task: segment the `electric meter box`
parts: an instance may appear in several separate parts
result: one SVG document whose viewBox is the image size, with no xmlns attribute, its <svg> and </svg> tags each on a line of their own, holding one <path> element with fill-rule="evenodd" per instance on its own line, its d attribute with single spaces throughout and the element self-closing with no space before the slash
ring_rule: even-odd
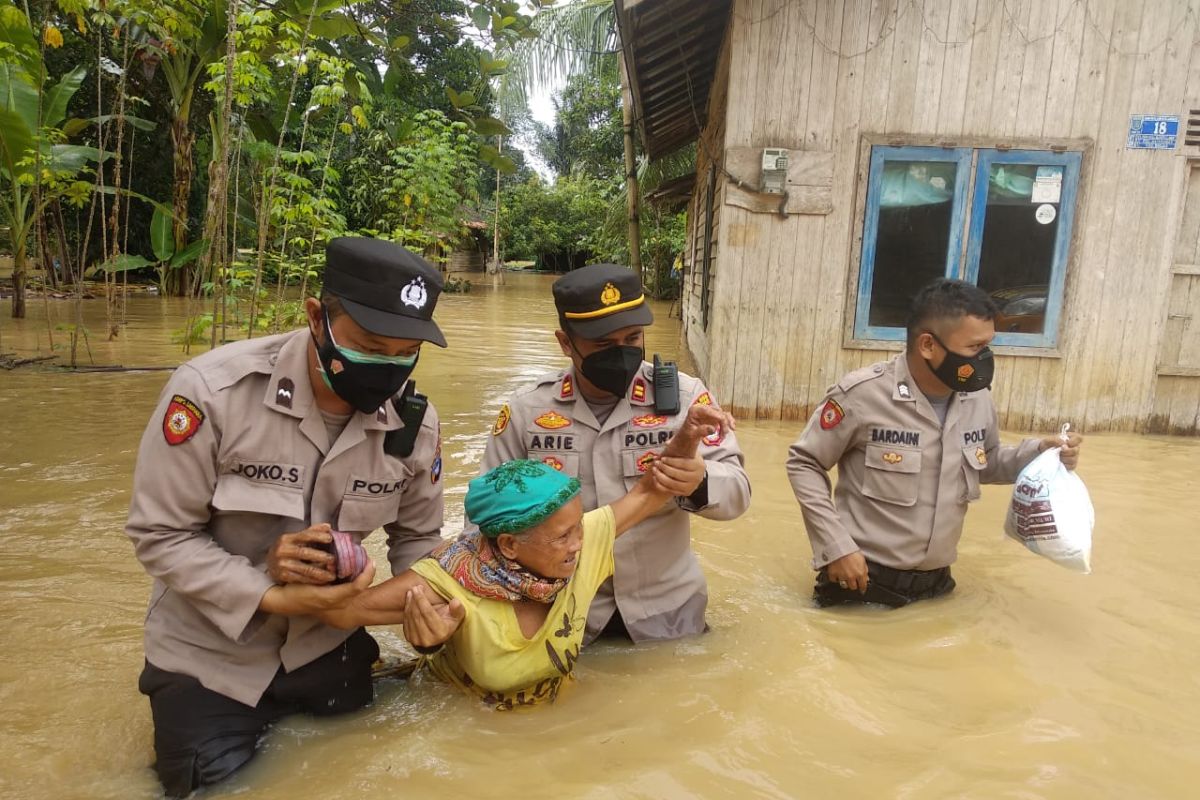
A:
<svg viewBox="0 0 1200 800">
<path fill-rule="evenodd" d="M 788 167 L 788 150 L 781 148 L 764 148 L 762 152 L 762 158 L 760 184 L 760 191 L 773 194 L 782 194 L 785 190 Z"/>
</svg>

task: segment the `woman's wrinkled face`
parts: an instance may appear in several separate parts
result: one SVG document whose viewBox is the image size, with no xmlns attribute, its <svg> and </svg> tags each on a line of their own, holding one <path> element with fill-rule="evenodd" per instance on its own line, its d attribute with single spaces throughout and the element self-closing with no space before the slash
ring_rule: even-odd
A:
<svg viewBox="0 0 1200 800">
<path fill-rule="evenodd" d="M 583 544 L 582 523 L 582 500 L 576 497 L 538 525 L 516 535 L 502 534 L 497 538 L 497 545 L 503 555 L 542 577 L 554 579 L 570 578 L 574 573 Z"/>
</svg>

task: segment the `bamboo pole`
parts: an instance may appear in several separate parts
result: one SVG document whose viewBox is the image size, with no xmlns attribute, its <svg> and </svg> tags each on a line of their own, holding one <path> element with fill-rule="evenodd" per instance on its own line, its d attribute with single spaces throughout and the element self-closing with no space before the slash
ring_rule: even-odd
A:
<svg viewBox="0 0 1200 800">
<path fill-rule="evenodd" d="M 643 267 L 640 250 L 641 239 L 640 224 L 640 194 L 638 184 L 633 125 L 634 126 L 632 95 L 629 84 L 624 58 L 618 58 L 621 88 L 624 159 L 627 198 L 628 242 L 630 257 L 630 268 L 637 273 L 644 283 Z"/>
</svg>

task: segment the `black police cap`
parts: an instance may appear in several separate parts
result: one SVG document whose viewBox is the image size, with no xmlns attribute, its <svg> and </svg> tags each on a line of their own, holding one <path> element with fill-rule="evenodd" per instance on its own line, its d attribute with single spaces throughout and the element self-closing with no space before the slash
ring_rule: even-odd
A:
<svg viewBox="0 0 1200 800">
<path fill-rule="evenodd" d="M 653 324 L 653 315 L 646 301 L 639 276 L 627 267 L 614 264 L 594 264 L 572 271 L 554 282 L 552 289 L 558 314 L 571 332 L 586 338 L 599 338 L 621 328 L 638 325 L 643 326 Z"/>
<path fill-rule="evenodd" d="M 383 240 L 360 237 L 340 237 L 330 241 L 326 247 L 325 290 L 338 297 L 349 316 L 364 329 L 380 336 L 428 341 L 446 347 L 445 337 L 431 317 L 443 287 L 443 279 L 437 270 L 421 257 L 394 243 Z"/>
</svg>

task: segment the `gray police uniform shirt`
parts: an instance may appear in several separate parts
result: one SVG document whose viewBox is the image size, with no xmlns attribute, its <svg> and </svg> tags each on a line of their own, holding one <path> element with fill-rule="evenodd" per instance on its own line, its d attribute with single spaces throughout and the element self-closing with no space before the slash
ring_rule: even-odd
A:
<svg viewBox="0 0 1200 800">
<path fill-rule="evenodd" d="M 682 424 L 691 405 L 698 403 L 716 404 L 716 400 L 699 379 L 679 373 L 680 413 L 660 416 L 654 409 L 653 366 L 647 363 L 603 424 L 598 423 L 577 387 L 573 368 L 543 376 L 534 384 L 514 394 L 497 419 L 483 459 L 483 472 L 512 459 L 535 458 L 580 479 L 585 511 L 615 502 L 629 491 Z M 707 505 L 697 509 L 686 499 L 668 501 L 656 514 L 628 531 L 615 543 L 615 576 L 599 590 L 589 612 L 585 642 L 593 641 L 618 608 L 633 641 L 668 639 L 703 632 L 707 595 L 706 580 L 690 544 L 689 511 L 717 521 L 736 518 L 749 507 L 750 484 L 735 434 L 731 432 L 706 440 L 699 450 L 707 465 Z"/>
<path fill-rule="evenodd" d="M 1038 455 L 1039 439 L 1026 439 L 1018 446 L 1001 446 L 997 413 L 989 390 L 951 396 L 944 424 L 912 378 L 904 354 L 848 374 L 832 387 L 789 452 L 786 470 L 802 512 L 812 549 L 814 570 L 859 549 L 870 561 L 901 570 L 932 570 L 953 564 L 968 504 L 980 498 L 980 483 L 1012 483 L 1022 468 Z M 829 470 L 838 467 L 838 482 L 832 497 Z"/>
<path fill-rule="evenodd" d="M 143 435 L 136 464 L 131 506 L 126 529 L 141 562 L 154 580 L 144 632 L 146 659 L 161 669 L 193 676 L 207 688 L 248 705 L 256 705 L 281 665 L 289 672 L 338 647 L 349 634 L 311 618 L 270 615 L 257 610 L 262 596 L 274 583 L 266 573 L 267 552 L 280 536 L 321 522 L 363 538 L 381 526 L 386 532 L 392 573 L 398 573 L 439 545 L 443 516 L 439 427 L 436 413 L 430 405 L 409 458 L 396 458 L 383 451 L 385 432 L 404 427 L 390 402 L 372 414 L 355 413 L 332 443 L 308 380 L 309 331 L 302 331 L 228 344 L 182 365 L 169 380 Z"/>
</svg>

